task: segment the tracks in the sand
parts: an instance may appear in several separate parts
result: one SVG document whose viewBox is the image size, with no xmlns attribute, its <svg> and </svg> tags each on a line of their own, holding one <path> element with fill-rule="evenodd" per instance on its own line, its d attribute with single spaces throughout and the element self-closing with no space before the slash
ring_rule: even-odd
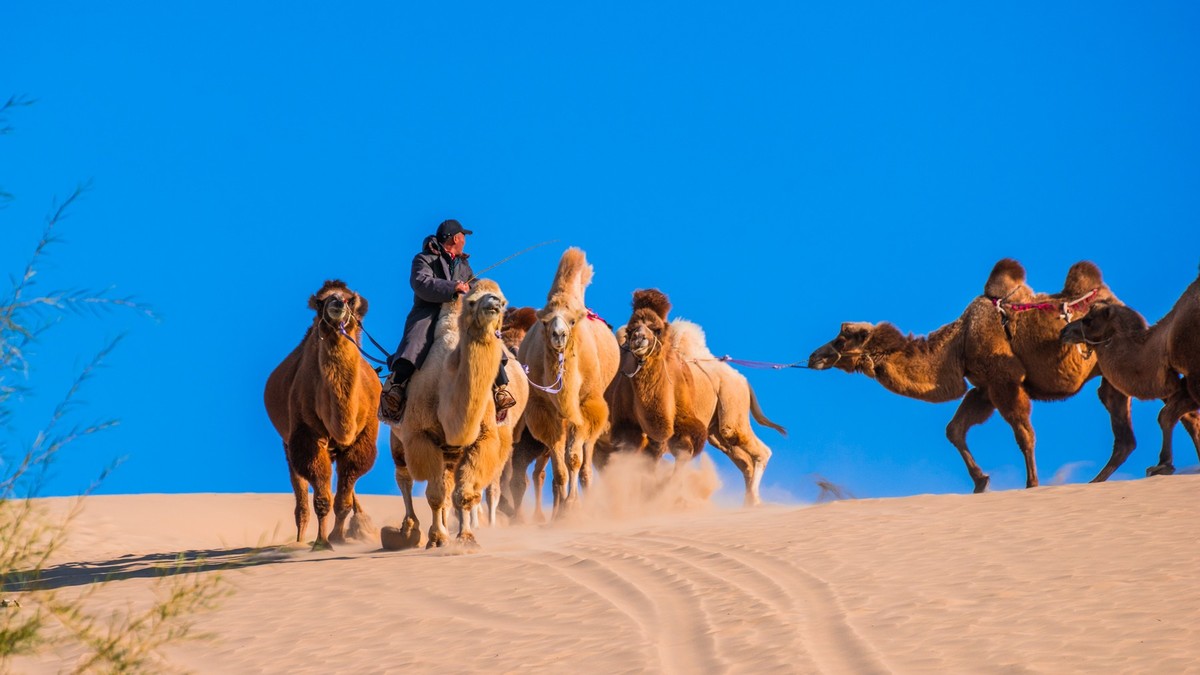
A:
<svg viewBox="0 0 1200 675">
<path fill-rule="evenodd" d="M 651 530 L 630 534 L 609 534 L 562 541 L 557 546 L 519 554 L 524 559 L 553 569 L 584 592 L 596 596 L 628 618 L 644 642 L 643 651 L 663 672 L 725 672 L 731 670 L 831 673 L 865 673 L 888 672 L 874 648 L 853 629 L 830 585 L 794 563 L 774 554 L 737 544 L 722 545 L 690 540 Z"/>
</svg>

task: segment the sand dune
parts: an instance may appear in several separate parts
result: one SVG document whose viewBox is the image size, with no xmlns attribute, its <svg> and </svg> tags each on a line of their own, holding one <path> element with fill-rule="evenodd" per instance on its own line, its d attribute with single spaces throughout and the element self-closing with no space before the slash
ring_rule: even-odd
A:
<svg viewBox="0 0 1200 675">
<path fill-rule="evenodd" d="M 69 545 L 52 563 L 47 578 L 67 591 L 113 573 L 130 576 L 107 584 L 88 601 L 91 610 L 148 605 L 154 581 L 146 574 L 181 552 L 205 556 L 211 564 L 254 561 L 251 566 L 221 572 L 237 590 L 219 609 L 198 619 L 214 639 L 169 648 L 171 662 L 197 672 L 681 672 L 963 673 L 1200 672 L 1200 590 L 1193 580 L 1200 544 L 1192 529 L 1199 509 L 1200 476 L 1177 476 L 1093 485 L 1074 485 L 973 495 L 923 496 L 743 510 L 695 506 L 654 516 L 586 517 L 565 525 L 483 529 L 479 538 L 485 550 L 471 555 L 452 550 L 385 553 L 375 543 L 341 546 L 333 553 L 260 546 L 286 543 L 292 527 L 290 495 L 207 494 L 90 497 Z M 365 495 L 361 498 L 378 523 L 397 522 L 403 510 L 399 497 Z M 78 653 L 67 650 L 50 657 L 17 661 L 17 672 L 53 672 L 69 666 Z M 66 500 L 44 500 L 51 509 L 66 509 Z"/>
</svg>

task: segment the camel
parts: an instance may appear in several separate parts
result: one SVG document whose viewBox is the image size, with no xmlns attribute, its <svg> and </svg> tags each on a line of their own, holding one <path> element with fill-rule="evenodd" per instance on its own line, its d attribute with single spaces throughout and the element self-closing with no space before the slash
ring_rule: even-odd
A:
<svg viewBox="0 0 1200 675">
<path fill-rule="evenodd" d="M 656 289 L 634 293 L 634 311 L 629 323 L 617 330 L 618 341 L 623 351 L 621 372 L 627 376 L 615 378 L 608 391 L 612 421 L 610 432 L 597 447 L 597 463 L 603 466 L 610 454 L 621 448 L 642 449 L 662 442 L 653 431 L 643 431 L 640 420 L 645 419 L 645 409 L 658 409 L 650 417 L 660 420 L 671 420 L 673 411 L 660 409 L 674 400 L 676 411 L 682 409 L 674 392 L 656 391 L 674 381 L 676 388 L 687 382 L 691 410 L 704 428 L 709 443 L 728 456 L 743 475 L 746 489 L 745 504 L 751 506 L 761 504 L 759 485 L 772 451 L 754 434 L 749 417 L 786 435 L 786 430 L 765 416 L 748 381 L 727 363 L 718 359 L 708 350 L 703 330 L 695 323 L 677 318 L 666 324 L 670 306 L 669 298 Z M 678 460 L 696 455 L 703 446 L 702 442 L 688 455 L 686 442 L 672 450 Z"/>
<path fill-rule="evenodd" d="M 843 323 L 837 338 L 813 351 L 808 367 L 820 370 L 832 368 L 866 374 L 894 393 L 934 403 L 963 398 L 946 430 L 947 437 L 960 453 L 978 493 L 986 491 L 990 478 L 978 467 L 966 443 L 966 432 L 998 410 L 1010 426 L 1025 460 L 1028 488 L 1039 485 L 1034 454 L 1035 438 L 1030 419 L 1031 400 L 1061 400 L 1076 394 L 1086 381 L 1101 374 L 1093 355 L 1060 343 L 1058 336 L 1064 321 L 1058 314 L 1039 310 L 1050 308 L 1083 316 L 1096 301 L 1119 303 L 1103 280 L 1100 270 L 1092 262 L 1082 261 L 1070 267 L 1062 293 L 1036 296 L 1025 283 L 1025 269 L 1013 259 L 999 260 L 985 285 L 985 293 L 971 302 L 959 318 L 924 337 L 906 336 L 890 323 Z M 1104 481 L 1126 459 L 1135 446 L 1130 417 L 1130 399 L 1104 379 L 1097 393 L 1110 415 L 1115 440 L 1110 460 L 1092 482 Z"/>
<path fill-rule="evenodd" d="M 1165 404 L 1157 417 L 1162 433 L 1162 446 L 1158 463 L 1145 471 L 1148 476 L 1174 474 L 1172 442 L 1173 429 L 1177 421 L 1182 421 L 1200 454 L 1200 416 L 1196 412 L 1200 405 L 1200 277 L 1191 283 L 1169 312 L 1153 326 L 1149 326 L 1143 316 L 1131 308 L 1119 304 L 1099 303 L 1084 317 L 1072 322 L 1061 330 L 1061 339 L 1068 344 L 1085 344 L 1095 351 L 1103 377 L 1124 394 L 1141 399 L 1162 399 Z"/>
<path fill-rule="evenodd" d="M 527 473 L 530 464 L 534 464 L 533 476 L 535 505 L 534 520 L 538 522 L 545 522 L 542 495 L 546 467 L 550 458 L 549 449 L 528 433 L 523 433 L 514 443 L 511 459 L 506 465 L 501 480 L 503 488 L 500 492 L 499 510 L 515 522 L 523 520 L 522 504 L 529 481 Z M 507 309 L 500 337 L 512 353 L 517 353 L 521 343 L 530 328 L 538 321 L 536 309 L 529 307 L 511 308 Z"/>
<path fill-rule="evenodd" d="M 498 420 L 493 394 L 494 381 L 506 351 L 498 335 L 506 301 L 497 283 L 483 278 L 475 282 L 469 294 L 443 306 L 429 356 L 409 382 L 407 407 L 398 429 L 393 428 L 390 440 L 397 482 L 404 499 L 406 514 L 401 528 L 384 528 L 382 539 L 384 549 L 394 550 L 419 546 L 420 532 L 412 500 L 413 480 L 427 481 L 426 496 L 432 512 L 427 548 L 444 547 L 448 542 L 447 514 L 452 502 L 460 524 L 456 542 L 467 548 L 477 548 L 471 514 L 480 503 L 483 489 L 496 482 L 511 450 L 514 427 L 528 401 L 528 388 L 516 359 L 508 359 L 509 390 L 518 403 Z"/>
<path fill-rule="evenodd" d="M 761 505 L 760 485 L 766 465 L 772 454 L 770 448 L 757 437 L 750 423 L 751 415 L 759 423 L 787 436 L 786 429 L 770 420 L 762 411 L 756 395 L 745 376 L 727 363 L 716 358 L 708 349 L 704 333 L 699 325 L 677 317 L 672 322 L 671 337 L 675 350 L 683 356 L 697 381 L 703 376 L 711 382 L 716 401 L 697 398 L 696 403 L 701 420 L 708 419 L 708 442 L 727 456 L 742 473 L 745 484 L 745 506 Z M 707 391 L 702 386 L 697 391 Z"/>
<path fill-rule="evenodd" d="M 355 481 L 371 469 L 377 456 L 376 443 L 378 428 L 375 416 L 381 389 L 377 374 L 360 356 L 361 322 L 369 307 L 366 299 L 350 290 L 343 281 L 327 281 L 307 304 L 316 314 L 302 341 L 268 377 L 263 398 L 268 416 L 282 438 L 295 499 L 296 542 L 302 541 L 308 524 L 307 492 L 311 483 L 313 490 L 313 509 L 317 515 L 318 533 L 312 549 L 332 549 L 331 544 L 373 536 L 373 528 L 354 491 Z M 337 496 L 332 500 L 330 486 L 334 462 L 337 469 Z M 332 502 L 335 520 L 331 531 L 325 526 Z M 346 532 L 346 520 L 352 509 L 354 513 Z"/>
<path fill-rule="evenodd" d="M 606 393 L 610 414 L 610 429 L 607 441 L 597 451 L 597 461 L 603 467 L 612 448 L 626 448 L 647 452 L 657 461 L 668 449 L 675 456 L 677 468 L 702 451 L 708 439 L 708 418 L 702 421 L 697 412 L 695 398 L 702 398 L 715 404 L 716 396 L 712 384 L 706 376 L 696 377 L 677 350 L 667 318 L 671 305 L 666 295 L 656 289 L 634 291 L 631 316 L 624 328 L 620 375 L 612 381 Z"/>
<path fill-rule="evenodd" d="M 539 320 L 530 329 L 522 342 L 519 357 L 528 367 L 530 380 L 541 385 L 532 389 L 523 420 L 527 432 L 550 449 L 553 469 L 554 515 L 559 516 L 577 500 L 580 489 L 590 483 L 592 459 L 596 441 L 608 424 L 608 407 L 604 397 L 605 390 L 618 370 L 619 351 L 615 336 L 601 319 L 586 308 L 584 294 L 594 272 L 582 250 L 573 247 L 564 252 L 549 291 L 546 305 L 536 313 Z"/>
</svg>

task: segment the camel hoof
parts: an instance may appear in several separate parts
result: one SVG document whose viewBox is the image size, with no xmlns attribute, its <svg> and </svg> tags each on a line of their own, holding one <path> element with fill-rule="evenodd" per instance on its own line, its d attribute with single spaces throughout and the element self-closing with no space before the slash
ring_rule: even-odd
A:
<svg viewBox="0 0 1200 675">
<path fill-rule="evenodd" d="M 417 548 L 420 544 L 420 532 L 415 526 L 409 527 L 406 522 L 406 527 L 398 528 L 390 526 L 385 526 L 380 532 L 381 544 L 383 549 L 389 551 L 396 551 Z"/>
<path fill-rule="evenodd" d="M 446 536 L 440 533 L 431 532 L 429 536 L 429 540 L 427 544 L 426 549 L 440 548 L 445 547 L 447 543 Z"/>
<path fill-rule="evenodd" d="M 359 513 L 351 517 L 347 531 L 347 538 L 357 541 L 368 541 L 375 537 L 377 530 L 368 515 L 364 513 Z"/>
<path fill-rule="evenodd" d="M 329 537 L 329 541 L 331 544 L 342 545 L 346 544 L 347 540 L 344 534 L 331 533 Z"/>
<path fill-rule="evenodd" d="M 545 513 L 541 511 L 536 511 L 533 517 L 533 522 L 536 524 L 546 524 L 547 520 Z"/>
<path fill-rule="evenodd" d="M 973 492 L 977 494 L 985 492 L 988 488 L 990 482 L 990 478 L 987 474 L 974 480 L 974 484 L 975 484 Z"/>
<path fill-rule="evenodd" d="M 481 549 L 481 547 L 473 534 L 469 533 L 465 534 L 459 535 L 456 544 L 467 551 L 477 551 Z"/>
<path fill-rule="evenodd" d="M 1173 475 L 1175 471 L 1175 467 L 1171 464 L 1160 464 L 1146 469 L 1146 475 L 1147 477 L 1159 475 Z"/>
<path fill-rule="evenodd" d="M 334 548 L 330 541 L 323 541 L 317 540 L 313 542 L 311 550 L 312 552 L 327 551 L 333 551 Z"/>
</svg>

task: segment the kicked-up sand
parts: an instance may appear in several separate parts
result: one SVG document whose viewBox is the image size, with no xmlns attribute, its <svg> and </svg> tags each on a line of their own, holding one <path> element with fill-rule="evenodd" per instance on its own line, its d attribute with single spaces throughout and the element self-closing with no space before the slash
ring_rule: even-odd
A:
<svg viewBox="0 0 1200 675">
<path fill-rule="evenodd" d="M 480 529 L 481 550 L 382 552 L 377 539 L 318 553 L 285 544 L 295 536 L 290 494 L 213 494 L 100 496 L 88 498 L 68 543 L 47 567 L 46 582 L 63 593 L 81 593 L 99 579 L 114 578 L 85 600 L 93 614 L 149 607 L 155 588 L 154 571 L 179 555 L 205 559 L 198 575 L 221 574 L 235 592 L 214 611 L 195 615 L 196 628 L 212 637 L 165 648 L 170 665 L 201 673 L 392 672 L 560 673 L 564 672 L 1031 673 L 1200 673 L 1200 585 L 1195 582 L 1200 540 L 1194 529 L 1200 510 L 1200 475 L 962 495 L 931 495 L 748 509 L 702 506 L 713 488 L 707 463 L 661 500 L 644 501 L 636 489 L 601 489 L 565 523 Z M 45 655 L 10 663 L 17 673 L 71 670 L 82 651 L 63 645 Z M 377 524 L 397 524 L 404 511 L 400 497 L 363 495 L 360 499 Z M 48 509 L 64 511 L 70 500 L 46 499 Z M 423 499 L 418 499 L 423 530 L 430 520 Z M 34 595 L 22 597 L 22 611 L 33 611 Z"/>
</svg>

